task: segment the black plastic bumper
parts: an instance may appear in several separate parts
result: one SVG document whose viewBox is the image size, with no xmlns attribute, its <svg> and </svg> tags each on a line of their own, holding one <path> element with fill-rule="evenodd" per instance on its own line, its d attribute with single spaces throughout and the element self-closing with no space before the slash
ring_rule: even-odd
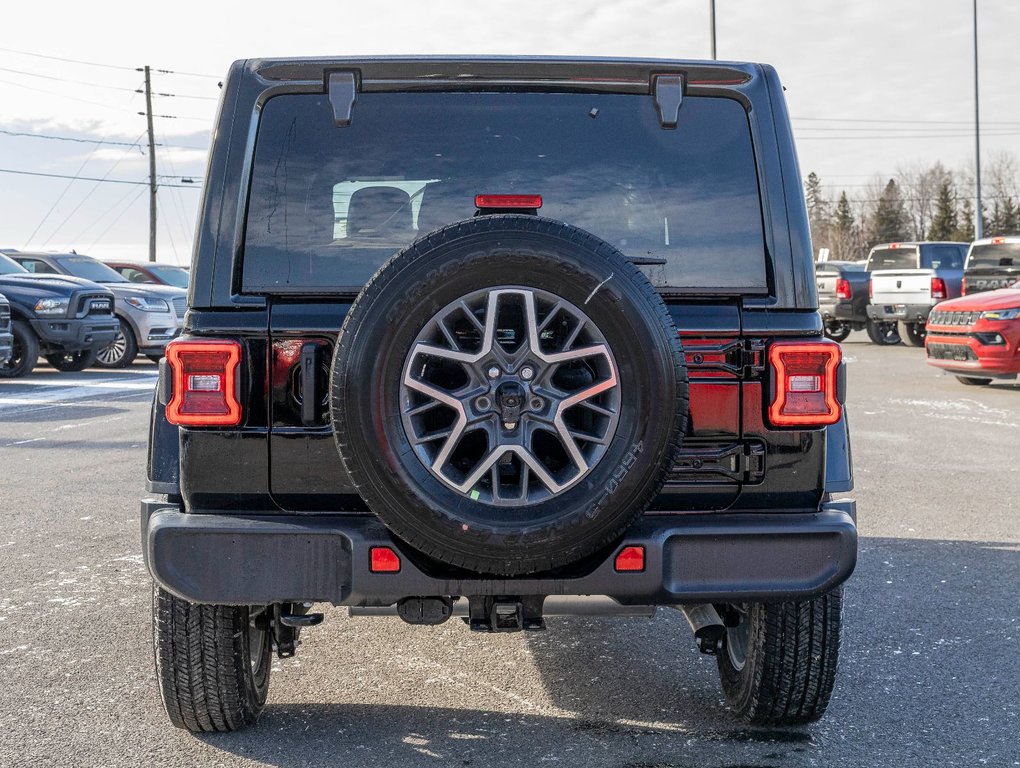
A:
<svg viewBox="0 0 1020 768">
<path fill-rule="evenodd" d="M 858 322 L 863 324 L 868 318 L 855 314 L 853 302 L 848 301 L 846 302 L 819 303 L 819 311 L 824 321 L 837 320 L 849 322 Z"/>
<path fill-rule="evenodd" d="M 427 573 L 418 568 L 375 516 L 262 516 L 187 514 L 175 505 L 148 499 L 142 502 L 142 540 L 147 566 L 154 579 L 168 590 L 195 603 L 252 604 L 309 601 L 362 606 L 388 606 L 407 596 L 605 595 L 629 605 L 667 605 L 704 601 L 727 602 L 802 599 L 822 594 L 847 579 L 856 564 L 857 545 L 854 501 L 844 500 L 824 504 L 819 512 L 691 515 L 648 515 L 633 527 L 608 558 L 586 575 L 575 578 L 469 578 Z M 386 545 L 402 554 L 399 573 L 370 573 L 369 548 Z M 618 574 L 613 567 L 616 551 L 629 544 L 645 546 L 645 570 Z"/>
<path fill-rule="evenodd" d="M 30 323 L 42 345 L 59 348 L 64 351 L 73 352 L 88 349 L 100 349 L 113 341 L 119 331 L 119 323 L 115 317 L 87 318 L 53 319 L 32 319 Z"/>
<path fill-rule="evenodd" d="M 934 306 L 927 304 L 869 304 L 866 309 L 869 319 L 885 322 L 899 321 L 906 322 L 925 322 Z"/>
</svg>

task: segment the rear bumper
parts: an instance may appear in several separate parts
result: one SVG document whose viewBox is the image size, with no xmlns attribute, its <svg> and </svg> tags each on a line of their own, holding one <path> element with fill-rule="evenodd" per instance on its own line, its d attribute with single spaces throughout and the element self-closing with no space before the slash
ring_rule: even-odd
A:
<svg viewBox="0 0 1020 768">
<path fill-rule="evenodd" d="M 824 321 L 830 321 L 835 320 L 849 322 L 858 322 L 863 324 L 866 320 L 866 317 L 855 314 L 852 301 L 836 301 L 834 302 L 819 303 L 819 311 Z"/>
<path fill-rule="evenodd" d="M 100 349 L 113 341 L 119 331 L 119 325 L 116 317 L 105 316 L 97 318 L 93 317 L 64 319 L 31 319 L 30 325 L 44 346 L 56 347 L 68 352 L 74 352 L 87 349 Z"/>
<path fill-rule="evenodd" d="M 174 504 L 145 499 L 142 503 L 142 539 L 147 567 L 155 580 L 168 590 L 195 603 L 252 604 L 307 601 L 357 606 L 387 606 L 409 596 L 605 595 L 628 605 L 670 605 L 693 602 L 773 601 L 810 598 L 830 590 L 849 577 L 856 563 L 857 545 L 854 501 L 844 500 L 825 503 L 818 512 L 647 516 L 633 527 L 602 564 L 580 577 L 473 578 L 458 572 L 426 574 L 374 516 L 266 516 L 187 514 Z M 401 554 L 400 572 L 379 574 L 369 572 L 369 548 L 387 545 Z M 619 574 L 612 568 L 616 552 L 627 545 L 645 546 L 645 571 Z"/>
<path fill-rule="evenodd" d="M 866 311 L 869 319 L 885 322 L 897 321 L 908 322 L 925 322 L 933 308 L 931 304 L 868 304 Z"/>
</svg>

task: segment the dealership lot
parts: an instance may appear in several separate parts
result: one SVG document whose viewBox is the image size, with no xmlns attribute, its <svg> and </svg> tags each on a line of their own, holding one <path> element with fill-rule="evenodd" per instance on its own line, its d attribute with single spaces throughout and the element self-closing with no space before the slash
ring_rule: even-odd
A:
<svg viewBox="0 0 1020 768">
<path fill-rule="evenodd" d="M 661 610 L 655 619 L 551 619 L 546 633 L 487 636 L 473 635 L 459 622 L 418 630 L 393 619 L 347 618 L 343 610 L 328 610 L 325 624 L 307 633 L 296 658 L 276 663 L 267 713 L 253 730 L 198 738 L 170 727 L 161 709 L 152 670 L 149 630 L 149 581 L 139 554 L 137 501 L 141 493 L 154 365 L 139 362 L 125 371 L 59 374 L 43 365 L 28 379 L 0 382 L 0 493 L 4 510 L 0 541 L 0 766 L 13 765 L 412 765 L 810 766 L 1020 765 L 1016 734 L 1020 724 L 1020 615 L 1016 586 L 1020 581 L 1020 385 L 965 386 L 925 365 L 919 349 L 875 347 L 855 332 L 846 344 L 861 543 L 859 567 L 848 585 L 840 679 L 827 717 L 812 727 L 774 731 L 748 728 L 724 711 L 712 660 L 699 655 L 681 615 Z"/>
</svg>

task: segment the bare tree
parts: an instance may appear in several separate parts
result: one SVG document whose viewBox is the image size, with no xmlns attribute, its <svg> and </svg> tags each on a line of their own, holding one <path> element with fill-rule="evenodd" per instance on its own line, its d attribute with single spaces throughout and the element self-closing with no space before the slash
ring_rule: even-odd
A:
<svg viewBox="0 0 1020 768">
<path fill-rule="evenodd" d="M 909 235 L 915 240 L 925 240 L 937 208 L 939 192 L 943 185 L 952 181 L 951 174 L 939 161 L 929 167 L 916 162 L 909 166 L 901 166 L 897 171 L 896 178 L 901 190 L 905 209 L 909 222 Z"/>
</svg>

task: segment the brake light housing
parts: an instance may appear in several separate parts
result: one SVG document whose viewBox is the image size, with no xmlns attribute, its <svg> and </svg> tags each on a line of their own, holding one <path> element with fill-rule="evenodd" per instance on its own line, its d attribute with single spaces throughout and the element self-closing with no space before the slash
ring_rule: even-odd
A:
<svg viewBox="0 0 1020 768">
<path fill-rule="evenodd" d="M 932 299 L 945 299 L 947 295 L 946 285 L 944 279 L 939 277 L 931 277 L 931 295 Z"/>
<path fill-rule="evenodd" d="M 771 345 L 768 355 L 773 384 L 771 401 L 768 410 L 769 423 L 777 427 L 821 427 L 837 423 L 842 416 L 842 407 L 839 400 L 839 383 L 842 355 L 840 346 L 833 342 L 777 342 Z"/>
<path fill-rule="evenodd" d="M 475 196 L 476 209 L 527 210 L 536 210 L 542 207 L 542 195 L 526 194 L 479 194 Z"/>
<path fill-rule="evenodd" d="M 835 294 L 837 299 L 848 300 L 852 298 L 851 290 L 849 281 L 845 278 L 837 278 L 835 286 Z"/>
<path fill-rule="evenodd" d="M 174 340 L 166 346 L 165 355 L 171 374 L 171 396 L 166 407 L 166 419 L 172 424 L 180 426 L 235 426 L 241 422 L 242 410 L 238 395 L 238 370 L 241 358 L 240 342 L 204 339 Z"/>
</svg>

